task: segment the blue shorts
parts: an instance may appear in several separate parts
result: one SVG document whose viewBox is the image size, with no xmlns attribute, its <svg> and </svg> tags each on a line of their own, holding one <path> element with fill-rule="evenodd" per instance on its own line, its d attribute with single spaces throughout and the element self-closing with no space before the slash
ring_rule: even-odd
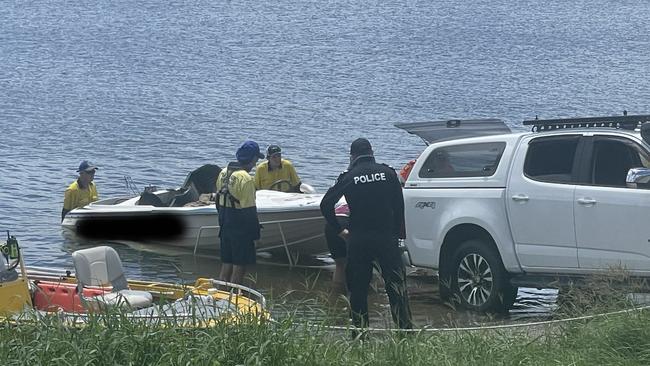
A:
<svg viewBox="0 0 650 366">
<path fill-rule="evenodd" d="M 255 244 L 253 240 L 249 238 L 245 238 L 239 235 L 224 233 L 222 232 L 220 240 L 220 253 L 222 262 L 235 265 L 247 265 L 256 263 L 256 257 Z"/>
</svg>

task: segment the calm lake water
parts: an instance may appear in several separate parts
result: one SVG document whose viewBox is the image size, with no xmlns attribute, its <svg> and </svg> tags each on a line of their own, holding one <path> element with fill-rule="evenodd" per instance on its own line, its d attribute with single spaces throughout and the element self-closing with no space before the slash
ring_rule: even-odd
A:
<svg viewBox="0 0 650 366">
<path fill-rule="evenodd" d="M 346 166 L 349 142 L 362 135 L 373 142 L 378 159 L 398 167 L 416 156 L 425 146 L 419 139 L 393 127 L 394 123 L 436 119 L 498 117 L 517 129 L 523 119 L 620 114 L 624 109 L 633 114 L 650 113 L 650 1 L 638 0 L 413 1 L 342 0 L 324 1 L 126 1 L 4 1 L 0 5 L 0 118 L 3 134 L 0 144 L 0 230 L 9 230 L 21 240 L 28 265 L 71 267 L 70 253 L 84 244 L 63 237 L 59 224 L 64 189 L 75 179 L 79 160 L 89 159 L 101 167 L 95 178 L 102 198 L 127 194 L 123 176 L 130 176 L 140 186 L 178 187 L 189 170 L 206 163 L 227 164 L 240 142 L 252 137 L 264 147 L 272 143 L 281 145 L 285 156 L 294 162 L 302 179 L 323 192 Z M 217 259 L 136 250 L 116 245 L 132 278 L 171 280 L 217 274 Z M 294 269 L 262 264 L 258 266 L 258 287 L 275 294 L 295 290 L 316 276 L 326 287 L 331 273 L 317 269 Z M 422 325 L 446 317 L 424 290 L 412 297 L 421 305 L 417 321 Z M 382 297 L 377 294 L 376 311 L 386 308 Z M 411 283 L 417 292 L 420 278 Z"/>
</svg>

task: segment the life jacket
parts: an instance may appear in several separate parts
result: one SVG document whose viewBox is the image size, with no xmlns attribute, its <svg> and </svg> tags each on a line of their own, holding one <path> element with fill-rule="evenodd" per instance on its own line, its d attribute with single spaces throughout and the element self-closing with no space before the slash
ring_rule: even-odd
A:
<svg viewBox="0 0 650 366">
<path fill-rule="evenodd" d="M 223 180 L 223 185 L 216 194 L 216 207 L 218 211 L 221 207 L 225 207 L 226 198 L 230 201 L 232 208 L 236 208 L 236 204 L 240 203 L 240 201 L 230 193 L 229 189 L 230 177 L 234 172 L 240 170 L 244 169 L 236 163 L 230 163 L 227 167 L 226 174 Z M 223 206 L 221 203 L 223 197 Z"/>
</svg>

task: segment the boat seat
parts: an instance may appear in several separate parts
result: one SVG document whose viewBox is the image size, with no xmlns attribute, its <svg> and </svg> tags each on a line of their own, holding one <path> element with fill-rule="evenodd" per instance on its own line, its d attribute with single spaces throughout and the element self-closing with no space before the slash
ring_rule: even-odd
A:
<svg viewBox="0 0 650 366">
<path fill-rule="evenodd" d="M 113 248 L 106 246 L 99 246 L 73 252 L 72 256 L 78 283 L 78 292 L 83 303 L 87 306 L 93 309 L 116 306 L 127 306 L 134 309 L 150 306 L 154 300 L 151 293 L 144 291 L 130 290 L 124 272 L 121 261 L 117 253 Z M 83 291 L 86 286 L 95 286 L 104 287 L 112 285 L 112 292 L 91 297 L 87 297 L 83 296 Z"/>
<path fill-rule="evenodd" d="M 143 192 L 140 197 L 140 198 L 137 203 L 137 205 L 150 205 L 156 207 L 165 207 L 165 205 L 159 197 L 153 193 L 149 192 Z"/>
<path fill-rule="evenodd" d="M 195 187 L 194 184 L 190 184 L 189 187 L 185 188 L 184 187 L 185 191 L 176 195 L 172 200 L 170 206 L 173 207 L 182 207 L 188 203 L 197 201 L 199 197 L 199 193 Z"/>
</svg>

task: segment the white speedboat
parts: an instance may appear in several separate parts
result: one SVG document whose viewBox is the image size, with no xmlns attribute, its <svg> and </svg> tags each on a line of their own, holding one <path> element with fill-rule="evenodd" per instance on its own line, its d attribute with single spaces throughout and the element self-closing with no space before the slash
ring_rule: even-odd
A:
<svg viewBox="0 0 650 366">
<path fill-rule="evenodd" d="M 129 198 L 112 198 L 96 201 L 84 207 L 73 210 L 66 215 L 62 223 L 64 228 L 83 238 L 133 242 L 177 247 L 218 254 L 219 250 L 218 225 L 218 216 L 214 200 L 215 181 L 219 168 L 215 166 L 204 166 L 189 174 L 182 188 L 165 190 L 149 189 L 140 195 Z M 259 190 L 256 197 L 259 219 L 262 226 L 261 238 L 256 244 L 257 251 L 276 255 L 286 256 L 292 263 L 299 255 L 314 255 L 328 252 L 323 232 L 325 223 L 319 208 L 323 194 L 305 193 L 289 193 L 267 190 Z M 204 174 L 196 174 L 202 170 Z"/>
</svg>

